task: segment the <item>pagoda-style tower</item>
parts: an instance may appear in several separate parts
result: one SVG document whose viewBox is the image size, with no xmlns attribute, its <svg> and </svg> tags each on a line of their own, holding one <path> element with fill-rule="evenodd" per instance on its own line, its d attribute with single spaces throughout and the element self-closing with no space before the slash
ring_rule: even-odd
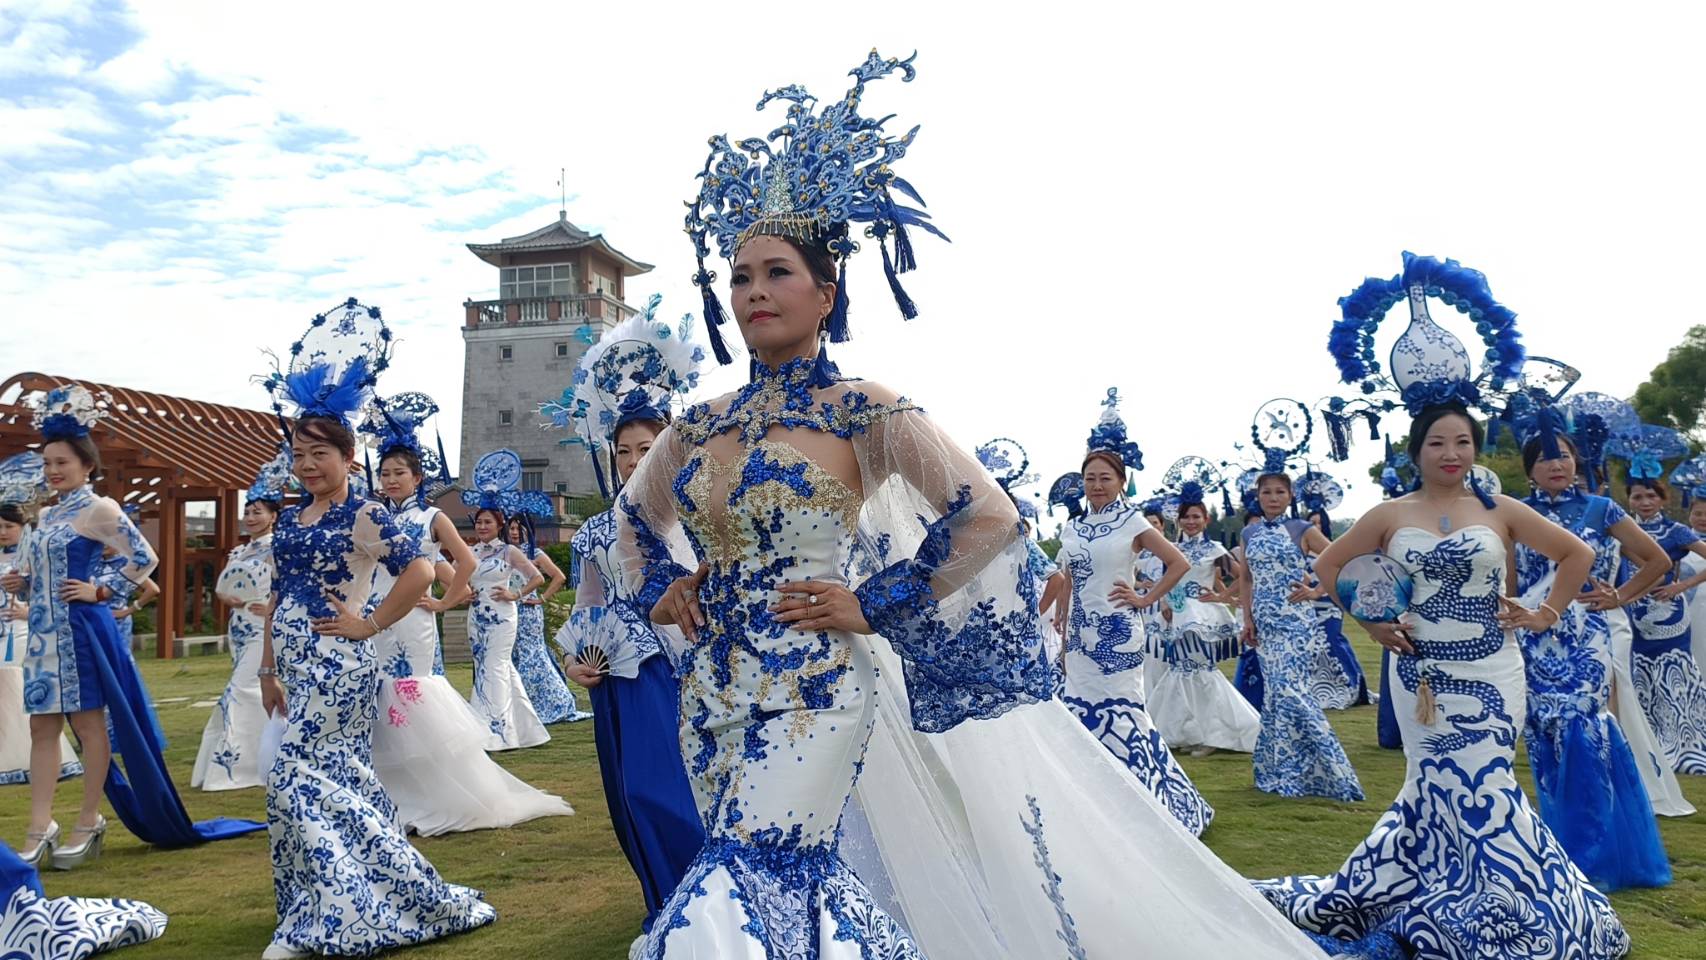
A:
<svg viewBox="0 0 1706 960">
<path fill-rule="evenodd" d="M 498 299 L 465 302 L 465 356 L 459 476 L 466 484 L 478 456 L 501 446 L 516 451 L 523 460 L 522 487 L 571 496 L 597 493 L 597 484 L 585 449 L 560 444 L 567 436 L 561 431 L 540 429 L 537 405 L 568 387 L 577 361 L 598 336 L 635 312 L 624 300 L 626 279 L 653 269 L 619 252 L 600 235 L 585 232 L 568 221 L 563 210 L 556 221 L 536 231 L 492 244 L 468 244 L 469 251 L 498 269 Z"/>
</svg>

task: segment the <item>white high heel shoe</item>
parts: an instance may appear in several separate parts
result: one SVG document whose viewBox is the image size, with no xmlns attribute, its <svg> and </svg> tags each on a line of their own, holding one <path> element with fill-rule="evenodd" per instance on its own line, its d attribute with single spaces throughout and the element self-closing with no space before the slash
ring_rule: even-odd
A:
<svg viewBox="0 0 1706 960">
<path fill-rule="evenodd" d="M 296 949 L 275 941 L 268 946 L 261 956 L 261 960 L 294 960 L 311 956 L 309 952 Z"/>
<path fill-rule="evenodd" d="M 31 831 L 26 833 L 26 841 L 34 843 L 34 847 L 20 853 L 20 858 L 32 866 L 37 866 L 45 860 L 50 860 L 60 841 L 61 833 L 60 828 L 56 821 L 51 820 L 47 830 L 40 832 Z"/>
<path fill-rule="evenodd" d="M 74 827 L 70 835 L 84 834 L 83 843 L 72 845 L 63 845 L 54 850 L 51 859 L 52 867 L 57 870 L 70 870 L 99 858 L 103 844 L 107 825 L 103 816 L 97 815 L 96 823 L 90 828 Z"/>
</svg>

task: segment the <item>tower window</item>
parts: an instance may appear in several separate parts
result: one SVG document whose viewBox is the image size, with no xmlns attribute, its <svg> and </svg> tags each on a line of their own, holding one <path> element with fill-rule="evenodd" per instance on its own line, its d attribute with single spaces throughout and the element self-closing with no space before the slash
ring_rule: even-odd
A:
<svg viewBox="0 0 1706 960">
<path fill-rule="evenodd" d="M 555 346 L 556 357 L 560 359 L 568 358 L 570 354 L 570 345 L 566 342 L 557 342 Z"/>
<path fill-rule="evenodd" d="M 498 359 L 501 361 L 509 361 L 513 360 L 513 346 L 509 345 L 500 345 L 498 349 Z"/>
<path fill-rule="evenodd" d="M 525 491 L 542 491 L 544 484 L 542 471 L 523 471 L 521 475 L 521 488 Z"/>
<path fill-rule="evenodd" d="M 498 411 L 498 422 L 500 426 L 511 426 L 513 423 L 513 411 L 507 409 Z"/>
<path fill-rule="evenodd" d="M 550 265 L 502 268 L 500 272 L 500 298 L 505 299 L 569 296 L 575 292 L 575 264 L 557 264 Z"/>
</svg>

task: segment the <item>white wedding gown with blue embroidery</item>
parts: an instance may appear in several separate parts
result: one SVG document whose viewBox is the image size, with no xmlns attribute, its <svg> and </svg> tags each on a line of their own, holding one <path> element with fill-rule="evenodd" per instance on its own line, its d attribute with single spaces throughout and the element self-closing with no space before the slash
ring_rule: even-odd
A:
<svg viewBox="0 0 1706 960">
<path fill-rule="evenodd" d="M 262 655 L 263 618 L 248 609 L 248 604 L 269 601 L 273 590 L 272 534 L 268 533 L 232 549 L 216 583 L 216 593 L 241 602 L 230 610 L 227 633 L 233 667 L 232 674 L 205 727 L 192 774 L 191 786 L 212 792 L 263 786 L 265 777 L 258 764 L 262 731 L 267 721 L 262 702 L 258 672 Z"/>
<path fill-rule="evenodd" d="M 1516 735 L 1525 717 L 1526 683 L 1523 659 L 1515 638 L 1499 628 L 1495 616 L 1506 578 L 1506 547 L 1499 533 L 1477 524 L 1442 537 L 1411 526 L 1394 532 L 1386 552 L 1412 575 L 1416 586 L 1407 617 L 1418 654 L 1393 658 L 1391 689 L 1407 762 L 1406 782 L 1396 801 L 1336 875 L 1290 877 L 1258 883 L 1263 893 L 1299 926 L 1321 935 L 1332 951 L 1354 955 L 1432 960 L 1601 960 L 1626 955 L 1630 940 L 1604 895 L 1592 887 L 1534 811 L 1514 774 Z M 1417 689 L 1425 677 L 1438 707 L 1427 723 L 1417 720 Z"/>
</svg>

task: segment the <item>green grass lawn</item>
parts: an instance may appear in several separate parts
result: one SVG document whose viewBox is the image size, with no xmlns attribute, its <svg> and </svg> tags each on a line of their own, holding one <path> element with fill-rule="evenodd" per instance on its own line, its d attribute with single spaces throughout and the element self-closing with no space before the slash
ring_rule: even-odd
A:
<svg viewBox="0 0 1706 960">
<path fill-rule="evenodd" d="M 498 910 L 500 921 L 483 930 L 391 955 L 488 960 L 546 957 L 568 960 L 623 958 L 643 913 L 639 891 L 610 831 L 598 777 L 590 723 L 554 726 L 552 742 L 540 748 L 497 755 L 500 762 L 524 780 L 568 798 L 578 815 L 537 821 L 512 829 L 416 840 L 420 848 L 448 879 L 481 889 Z M 119 954 L 137 960 L 259 957 L 275 919 L 265 833 L 184 850 L 156 851 L 144 846 L 115 822 L 102 860 L 78 871 L 43 873 L 49 895 L 129 896 L 148 900 L 169 913 L 171 926 L 163 940 Z M 1181 760 L 1218 812 L 1205 841 L 1234 868 L 1252 877 L 1335 870 L 1400 788 L 1402 754 L 1375 747 L 1375 710 L 1369 707 L 1329 714 L 1371 798 L 1363 804 L 1278 799 L 1253 790 L 1248 755 L 1226 754 Z M 1706 816 L 1660 822 L 1677 881 L 1666 889 L 1615 894 L 1612 900 L 1635 940 L 1634 956 L 1645 958 L 1706 958 L 1706 821 Z M 213 794 L 187 790 L 189 773 L 209 711 L 190 704 L 218 697 L 230 666 L 224 657 L 208 656 L 176 661 L 144 661 L 143 672 L 152 692 L 161 703 L 158 711 L 171 742 L 168 757 L 192 816 L 265 816 L 260 790 Z M 27 787 L 0 787 L 0 832 L 16 847 L 27 828 Z M 55 809 L 63 824 L 73 816 L 80 780 L 62 783 Z M 1683 787 L 1692 802 L 1706 810 L 1706 779 L 1685 777 Z M 468 665 L 452 665 L 453 680 L 466 688 Z M 1358 644 L 1366 666 L 1379 662 L 1372 645 Z M 1519 772 L 1528 781 L 1526 757 L 1519 752 Z"/>
</svg>

